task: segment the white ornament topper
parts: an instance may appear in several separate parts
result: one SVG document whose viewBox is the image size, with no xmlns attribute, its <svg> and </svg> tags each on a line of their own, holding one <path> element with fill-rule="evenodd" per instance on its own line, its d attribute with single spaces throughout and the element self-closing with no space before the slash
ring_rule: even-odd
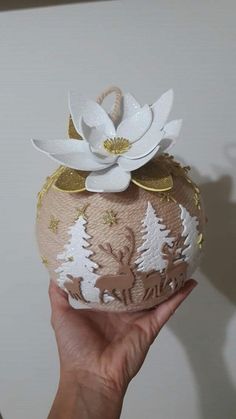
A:
<svg viewBox="0 0 236 419">
<path fill-rule="evenodd" d="M 144 241 L 142 245 L 137 249 L 141 254 L 139 258 L 134 262 L 138 265 L 137 270 L 139 271 L 148 272 L 152 270 L 158 271 L 162 271 L 166 268 L 167 264 L 167 260 L 163 256 L 162 250 L 164 245 L 172 246 L 175 238 L 169 237 L 170 230 L 167 230 L 161 219 L 156 215 L 155 211 L 150 202 L 148 204 L 145 216 L 142 222 L 144 229 L 141 231 L 144 233 L 143 237 Z"/>
<path fill-rule="evenodd" d="M 93 192 L 121 192 L 128 188 L 131 178 L 131 172 L 143 166 L 158 154 L 165 152 L 173 145 L 180 132 L 182 120 L 167 121 L 173 102 L 173 90 L 165 92 L 152 106 L 147 105 L 141 106 L 132 95 L 128 93 L 123 96 L 123 108 L 121 114 L 120 123 L 116 126 L 107 112 L 97 102 L 83 98 L 72 92 L 69 97 L 69 106 L 72 119 L 77 132 L 82 136 L 83 140 L 76 140 L 72 139 L 43 141 L 39 140 L 31 140 L 36 148 L 46 153 L 53 159 L 65 166 L 80 170 L 91 171 L 86 180 L 86 190 Z"/>
</svg>

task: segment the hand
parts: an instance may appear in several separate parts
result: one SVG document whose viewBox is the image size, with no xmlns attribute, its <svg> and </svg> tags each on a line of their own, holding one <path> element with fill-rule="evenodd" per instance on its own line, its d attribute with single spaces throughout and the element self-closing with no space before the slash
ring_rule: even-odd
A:
<svg viewBox="0 0 236 419">
<path fill-rule="evenodd" d="M 137 373 L 142 365 L 150 346 L 166 322 L 197 284 L 194 279 L 187 281 L 184 287 L 168 300 L 152 310 L 135 313 L 116 313 L 85 310 L 76 310 L 70 307 L 67 300 L 67 294 L 61 290 L 51 281 L 49 289 L 52 311 L 51 322 L 55 332 L 59 352 L 61 376 L 61 387 L 68 388 L 69 383 L 93 394 L 99 394 L 107 399 L 112 400 L 120 413 L 124 395 L 130 381 Z M 78 416 L 82 418 L 104 418 L 107 416 L 94 416 L 90 415 Z M 109 412 L 107 417 L 112 418 L 118 416 Z M 67 412 L 66 419 L 70 417 Z M 63 386 L 63 381 L 68 383 Z M 63 393 L 59 391 L 61 398 Z M 59 418 L 58 413 L 55 417 Z"/>
</svg>

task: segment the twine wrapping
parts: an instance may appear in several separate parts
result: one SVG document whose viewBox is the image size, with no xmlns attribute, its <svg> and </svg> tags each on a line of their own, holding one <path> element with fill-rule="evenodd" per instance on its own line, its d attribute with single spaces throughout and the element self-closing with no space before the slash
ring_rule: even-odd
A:
<svg viewBox="0 0 236 419">
<path fill-rule="evenodd" d="M 116 86 L 110 86 L 110 87 L 106 89 L 97 97 L 96 102 L 100 105 L 101 105 L 105 98 L 109 95 L 113 93 L 115 93 L 115 100 L 112 109 L 109 113 L 109 115 L 112 120 L 114 124 L 117 124 L 121 116 L 122 97 L 122 93 L 121 89 Z"/>
<path fill-rule="evenodd" d="M 63 252 L 63 248 L 70 238 L 68 230 L 73 223 L 77 214 L 76 209 L 82 208 L 89 203 L 86 212 L 88 221 L 87 232 L 91 237 L 90 248 L 94 253 L 92 260 L 98 264 L 100 274 L 115 274 L 118 265 L 103 252 L 99 248 L 99 244 L 109 243 L 116 252 L 128 243 L 125 237 L 125 228 L 128 224 L 134 233 L 136 250 L 131 261 L 132 266 L 137 256 L 137 249 L 142 243 L 142 221 L 149 200 L 157 214 L 170 231 L 172 236 L 177 237 L 182 231 L 180 216 L 179 204 L 184 206 L 192 216 L 197 216 L 199 223 L 199 233 L 204 231 L 205 218 L 203 209 L 199 210 L 193 200 L 194 191 L 190 184 L 182 177 L 175 177 L 172 194 L 176 202 L 163 200 L 161 194 L 146 191 L 131 184 L 127 190 L 119 194 L 108 194 L 84 192 L 80 194 L 65 194 L 52 188 L 48 192 L 44 199 L 37 222 L 37 237 L 41 255 L 48 261 L 47 267 L 52 279 L 56 280 L 57 276 L 55 271 L 61 263 L 57 259 L 57 255 Z M 165 300 L 173 293 L 170 288 L 168 295 L 164 294 L 155 299 L 142 301 L 143 289 L 141 280 L 136 280 L 133 292 L 134 305 L 125 307 L 118 301 L 114 301 L 105 306 L 97 303 L 92 304 L 92 308 L 115 311 L 125 311 L 146 309 Z M 104 212 L 112 209 L 117 216 L 117 224 L 111 227 L 103 223 Z M 51 215 L 60 220 L 57 235 L 53 233 L 48 227 Z"/>
</svg>

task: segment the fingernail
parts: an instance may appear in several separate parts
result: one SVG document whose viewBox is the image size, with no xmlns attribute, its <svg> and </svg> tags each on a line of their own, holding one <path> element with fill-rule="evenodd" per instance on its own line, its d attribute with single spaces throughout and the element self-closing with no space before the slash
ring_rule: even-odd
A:
<svg viewBox="0 0 236 419">
<path fill-rule="evenodd" d="M 194 279 L 190 279 L 187 281 L 189 288 L 190 286 L 194 288 L 198 285 L 198 282 Z"/>
<path fill-rule="evenodd" d="M 193 284 L 194 289 L 198 284 L 199 283 L 195 280 L 192 281 L 194 281 Z"/>
<path fill-rule="evenodd" d="M 198 282 L 197 281 L 190 279 L 192 280 L 189 280 L 186 282 L 184 287 L 185 289 L 186 290 L 190 292 L 198 285 Z"/>
</svg>

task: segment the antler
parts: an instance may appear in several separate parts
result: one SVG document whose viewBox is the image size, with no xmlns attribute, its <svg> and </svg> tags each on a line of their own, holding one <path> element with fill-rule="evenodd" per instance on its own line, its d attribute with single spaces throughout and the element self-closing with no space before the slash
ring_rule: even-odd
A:
<svg viewBox="0 0 236 419">
<path fill-rule="evenodd" d="M 131 258 L 134 251 L 135 245 L 135 241 L 134 234 L 131 228 L 127 227 L 126 226 L 126 230 L 129 232 L 125 236 L 125 238 L 129 241 L 130 245 L 130 246 L 125 245 L 122 250 L 118 250 L 118 253 L 114 252 L 114 251 L 109 243 L 105 243 L 105 245 L 99 244 L 99 246 L 98 246 L 103 252 L 107 254 L 114 259 L 117 263 L 122 264 L 122 265 L 127 264 L 129 265 L 130 263 Z M 124 257 L 127 256 L 127 261 L 124 263 Z"/>
<path fill-rule="evenodd" d="M 163 254 L 163 258 L 168 261 L 168 265 L 172 265 L 174 260 L 176 257 L 178 252 L 177 251 L 180 245 L 181 238 L 177 238 L 173 243 L 172 247 L 171 245 L 170 247 L 166 242 L 163 246 L 162 250 Z"/>
<path fill-rule="evenodd" d="M 106 245 L 101 245 L 100 243 L 99 247 L 102 251 L 112 257 L 116 262 L 121 263 L 123 259 L 124 255 L 122 251 L 120 250 L 119 250 L 117 255 L 112 249 L 111 245 L 108 243 L 104 244 Z"/>
<path fill-rule="evenodd" d="M 179 245 L 180 240 L 178 237 L 174 242 L 172 248 L 171 247 L 172 251 L 172 254 L 175 255 L 176 255 L 176 252 Z"/>
</svg>

